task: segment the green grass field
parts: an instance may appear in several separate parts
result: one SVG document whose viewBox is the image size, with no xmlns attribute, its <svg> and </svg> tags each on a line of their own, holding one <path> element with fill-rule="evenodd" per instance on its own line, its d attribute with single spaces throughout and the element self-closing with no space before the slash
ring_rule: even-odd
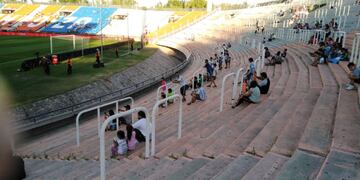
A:
<svg viewBox="0 0 360 180">
<path fill-rule="evenodd" d="M 17 60 L 22 60 L 32 58 L 34 58 L 36 52 L 39 52 L 41 56 L 45 55 L 50 54 L 50 37 L 35 37 L 13 36 L 0 36 L 0 63 Z M 63 39 L 53 39 L 53 47 L 54 53 L 64 52 L 69 51 L 73 51 L 73 42 L 71 39 L 67 40 Z M 84 43 L 84 48 L 94 47 L 102 45 L 100 39 L 85 39 L 83 43 L 81 39 L 77 39 L 75 44 L 76 49 L 81 49 Z M 115 40 L 109 40 L 106 39 L 102 42 L 105 44 L 110 44 L 116 42 Z"/>
<path fill-rule="evenodd" d="M 22 59 L 34 56 L 34 52 L 39 51 L 44 54 L 48 52 L 46 48 L 49 43 L 48 38 L 18 37 L 14 37 L 0 36 L 0 75 L 4 78 L 10 89 L 13 99 L 11 106 L 16 106 L 59 94 L 76 88 L 100 79 L 108 77 L 140 62 L 146 59 L 157 51 L 157 46 L 149 46 L 140 51 L 136 52 L 131 55 L 126 55 L 119 58 L 115 58 L 115 50 L 109 50 L 105 51 L 103 61 L 106 67 L 98 69 L 94 69 L 92 65 L 95 61 L 95 55 L 90 55 L 73 59 L 73 74 L 69 76 L 66 71 L 66 62 L 51 66 L 51 76 L 46 76 L 42 67 L 26 72 L 17 72 L 17 69 L 21 66 Z M 119 47 L 119 54 L 126 54 L 128 51 L 128 46 Z M 94 41 L 94 44 L 99 43 Z M 135 47 L 138 45 L 136 42 Z"/>
</svg>

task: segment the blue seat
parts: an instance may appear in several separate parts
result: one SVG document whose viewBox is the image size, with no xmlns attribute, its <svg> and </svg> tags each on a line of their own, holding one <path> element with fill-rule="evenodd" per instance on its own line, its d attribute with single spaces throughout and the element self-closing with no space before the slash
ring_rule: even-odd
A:
<svg viewBox="0 0 360 180">
<path fill-rule="evenodd" d="M 95 34 L 97 33 L 109 23 L 109 19 L 116 10 L 116 8 L 102 8 L 102 14 L 101 18 L 102 22 L 102 26 L 100 23 L 100 8 L 88 7 L 81 7 L 69 16 L 60 18 L 55 22 L 49 25 L 42 30 L 42 32 L 63 33 L 67 33 L 71 32 L 81 34 Z"/>
</svg>

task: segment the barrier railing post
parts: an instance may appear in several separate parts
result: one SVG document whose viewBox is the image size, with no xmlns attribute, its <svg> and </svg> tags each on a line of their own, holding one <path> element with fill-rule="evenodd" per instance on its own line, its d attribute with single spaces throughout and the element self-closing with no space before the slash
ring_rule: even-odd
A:
<svg viewBox="0 0 360 180">
<path fill-rule="evenodd" d="M 107 103 L 101 105 L 86 109 L 78 113 L 76 117 L 76 140 L 78 148 L 80 145 L 80 127 L 79 120 L 82 114 L 95 110 L 97 110 L 98 128 L 98 136 L 100 136 L 101 121 L 100 108 L 103 107 L 111 105 L 116 104 L 116 108 L 117 108 L 116 112 L 118 112 L 118 104 L 121 102 L 129 100 L 131 101 L 131 107 L 135 106 L 134 105 L 134 99 L 130 97 L 127 97 L 125 98 Z M 119 129 L 118 125 L 118 119 L 117 122 L 117 129 Z M 133 121 L 133 118 L 132 119 Z"/>
<path fill-rule="evenodd" d="M 100 130 L 101 126 L 101 118 L 100 111 L 100 107 L 97 108 L 97 113 L 98 127 L 98 136 L 100 136 L 100 132 L 101 128 Z"/>
<path fill-rule="evenodd" d="M 109 117 L 108 119 L 104 121 L 105 122 L 101 125 L 100 136 L 100 156 L 99 154 L 100 160 L 100 180 L 105 180 L 106 178 L 105 169 L 106 171 L 105 156 L 105 132 L 106 128 L 109 123 L 110 122 L 115 119 L 118 118 L 126 116 L 136 112 L 143 111 L 145 112 L 147 119 L 146 123 L 147 127 L 145 137 L 146 137 L 145 152 L 145 157 L 148 158 L 149 156 L 149 139 L 150 127 L 149 114 L 146 108 L 144 107 L 137 107 L 132 109 L 131 109 L 128 111 L 119 113 Z"/>
<path fill-rule="evenodd" d="M 179 110 L 178 129 L 178 139 L 182 138 L 181 137 L 182 131 L 182 110 L 182 102 L 180 96 L 181 95 L 175 94 L 174 95 L 161 100 L 155 103 L 152 110 L 152 117 L 151 119 L 152 125 L 151 129 L 152 127 L 151 133 L 152 137 L 151 146 L 151 156 L 154 156 L 155 154 L 156 149 L 155 145 L 156 147 L 155 141 L 156 143 L 156 114 L 158 110 L 159 105 L 169 100 L 175 100 L 177 97 L 179 100 Z"/>
<path fill-rule="evenodd" d="M 244 77 L 244 73 L 242 73 L 244 70 L 245 69 L 241 68 L 236 72 L 236 74 L 233 85 L 232 101 L 232 105 L 234 105 L 234 103 L 237 93 L 238 86 L 240 74 L 241 72 L 242 77 L 241 75 L 240 81 L 241 79 L 240 84 L 240 94 L 242 94 L 242 86 Z"/>
<path fill-rule="evenodd" d="M 235 73 L 232 73 L 228 74 L 223 78 L 222 83 L 220 98 L 220 112 L 222 112 L 223 108 L 224 95 L 225 87 L 226 79 L 230 77 L 235 75 Z"/>
</svg>

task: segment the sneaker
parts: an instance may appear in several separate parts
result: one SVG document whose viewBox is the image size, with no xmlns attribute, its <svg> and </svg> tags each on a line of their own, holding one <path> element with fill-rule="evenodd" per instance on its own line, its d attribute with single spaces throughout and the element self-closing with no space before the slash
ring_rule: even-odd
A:
<svg viewBox="0 0 360 180">
<path fill-rule="evenodd" d="M 350 84 L 344 89 L 349 90 L 354 90 L 356 88 L 352 85 Z"/>
</svg>

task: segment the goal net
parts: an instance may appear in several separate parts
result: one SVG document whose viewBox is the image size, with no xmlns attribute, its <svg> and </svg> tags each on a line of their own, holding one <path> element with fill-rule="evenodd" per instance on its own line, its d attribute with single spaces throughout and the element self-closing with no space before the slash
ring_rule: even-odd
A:
<svg viewBox="0 0 360 180">
<path fill-rule="evenodd" d="M 83 50 L 89 48 L 89 38 L 76 36 L 74 35 L 60 35 L 58 36 L 50 36 L 50 50 L 51 54 L 56 54 L 60 53 L 69 52 L 77 50 Z"/>
</svg>

